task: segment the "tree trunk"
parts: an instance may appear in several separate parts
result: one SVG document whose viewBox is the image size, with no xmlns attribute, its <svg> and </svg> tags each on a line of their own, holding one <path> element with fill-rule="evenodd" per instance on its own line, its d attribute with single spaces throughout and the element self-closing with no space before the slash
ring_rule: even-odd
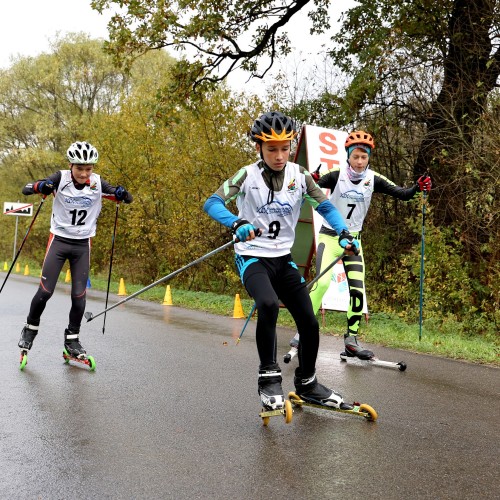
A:
<svg viewBox="0 0 500 500">
<path fill-rule="evenodd" d="M 442 88 L 437 98 L 431 105 L 426 122 L 426 133 L 422 141 L 414 170 L 416 176 L 425 171 L 430 172 L 433 180 L 433 194 L 431 201 L 434 206 L 435 223 L 439 225 L 448 225 L 454 222 L 463 220 L 466 216 L 465 195 L 466 183 L 461 180 L 466 175 L 465 166 L 470 154 L 476 124 L 484 111 L 488 95 L 497 83 L 500 66 L 498 49 L 492 55 L 492 44 L 489 31 L 495 26 L 495 0 L 456 0 L 449 23 L 448 50 L 444 65 Z"/>
</svg>

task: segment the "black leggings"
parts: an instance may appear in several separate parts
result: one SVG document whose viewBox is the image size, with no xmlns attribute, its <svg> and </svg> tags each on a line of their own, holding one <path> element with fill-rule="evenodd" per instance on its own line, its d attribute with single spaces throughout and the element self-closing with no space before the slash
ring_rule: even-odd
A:
<svg viewBox="0 0 500 500">
<path fill-rule="evenodd" d="M 319 323 L 313 312 L 312 305 L 304 282 L 290 254 L 282 257 L 270 258 L 259 258 L 236 255 L 236 263 L 246 289 L 250 295 L 255 300 L 258 313 L 256 329 L 256 340 L 260 363 L 260 369 L 267 369 L 271 366 L 276 364 L 277 352 L 277 345 L 276 326 L 279 310 L 280 300 L 289 311 L 295 322 L 301 339 L 298 356 L 301 375 L 305 378 L 314 374 L 319 342 Z"/>
<path fill-rule="evenodd" d="M 26 323 L 38 326 L 47 302 L 53 294 L 64 263 L 68 260 L 70 265 L 71 281 L 71 296 L 72 304 L 69 315 L 69 327 L 74 330 L 79 330 L 86 305 L 86 292 L 90 263 L 90 239 L 79 240 L 63 238 L 50 234 L 42 270 L 42 275 L 39 287 L 32 301 Z"/>
</svg>

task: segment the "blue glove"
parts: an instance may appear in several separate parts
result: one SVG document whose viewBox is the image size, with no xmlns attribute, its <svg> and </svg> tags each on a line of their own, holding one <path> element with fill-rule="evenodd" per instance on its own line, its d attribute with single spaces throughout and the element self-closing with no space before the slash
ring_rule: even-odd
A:
<svg viewBox="0 0 500 500">
<path fill-rule="evenodd" d="M 128 196 L 128 193 L 126 189 L 125 188 L 121 186 L 117 186 L 115 190 L 115 197 L 117 201 L 121 201 L 125 200 Z"/>
<path fill-rule="evenodd" d="M 351 245 L 351 248 L 347 251 L 351 251 L 356 255 L 360 254 L 359 253 L 359 241 L 352 236 L 348 231 L 344 230 L 340 233 L 339 238 L 339 244 L 342 248 L 347 249 L 346 247 L 350 245 Z"/>
<path fill-rule="evenodd" d="M 35 191 L 42 194 L 47 195 L 51 195 L 54 190 L 54 185 L 52 181 L 50 180 L 44 180 L 37 182 L 35 185 Z"/>
<path fill-rule="evenodd" d="M 232 224 L 231 229 L 232 233 L 236 235 L 237 239 L 241 242 L 245 242 L 250 235 L 250 232 L 253 231 L 257 236 L 257 231 L 255 227 L 248 221 L 244 219 L 238 219 Z"/>
</svg>

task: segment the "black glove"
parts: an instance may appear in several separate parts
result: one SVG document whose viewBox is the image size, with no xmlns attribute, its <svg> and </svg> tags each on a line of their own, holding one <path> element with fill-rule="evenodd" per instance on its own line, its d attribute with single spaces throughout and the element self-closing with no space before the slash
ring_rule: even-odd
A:
<svg viewBox="0 0 500 500">
<path fill-rule="evenodd" d="M 124 201 L 127 197 L 128 199 L 128 194 L 127 190 L 123 187 L 121 186 L 117 186 L 115 190 L 115 197 L 117 201 Z"/>
<path fill-rule="evenodd" d="M 55 187 L 54 186 L 53 182 L 50 180 L 44 180 L 37 182 L 35 185 L 35 192 L 37 192 L 45 195 L 49 195 L 53 193 Z"/>
<path fill-rule="evenodd" d="M 351 251 L 356 255 L 360 254 L 359 253 L 359 244 L 358 240 L 353 237 L 348 231 L 344 230 L 340 233 L 339 238 L 339 244 L 342 248 L 346 249 L 347 245 L 351 245 L 351 248 L 347 251 Z"/>
</svg>

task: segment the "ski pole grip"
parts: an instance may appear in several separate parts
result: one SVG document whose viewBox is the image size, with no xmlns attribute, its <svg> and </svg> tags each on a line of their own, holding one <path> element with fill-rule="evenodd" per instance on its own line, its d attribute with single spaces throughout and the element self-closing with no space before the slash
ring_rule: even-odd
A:
<svg viewBox="0 0 500 500">
<path fill-rule="evenodd" d="M 254 232 L 256 237 L 260 237 L 262 234 L 262 230 L 259 228 L 255 228 L 255 230 Z M 237 238 L 233 241 L 236 243 L 240 242 L 241 241 Z"/>
</svg>

